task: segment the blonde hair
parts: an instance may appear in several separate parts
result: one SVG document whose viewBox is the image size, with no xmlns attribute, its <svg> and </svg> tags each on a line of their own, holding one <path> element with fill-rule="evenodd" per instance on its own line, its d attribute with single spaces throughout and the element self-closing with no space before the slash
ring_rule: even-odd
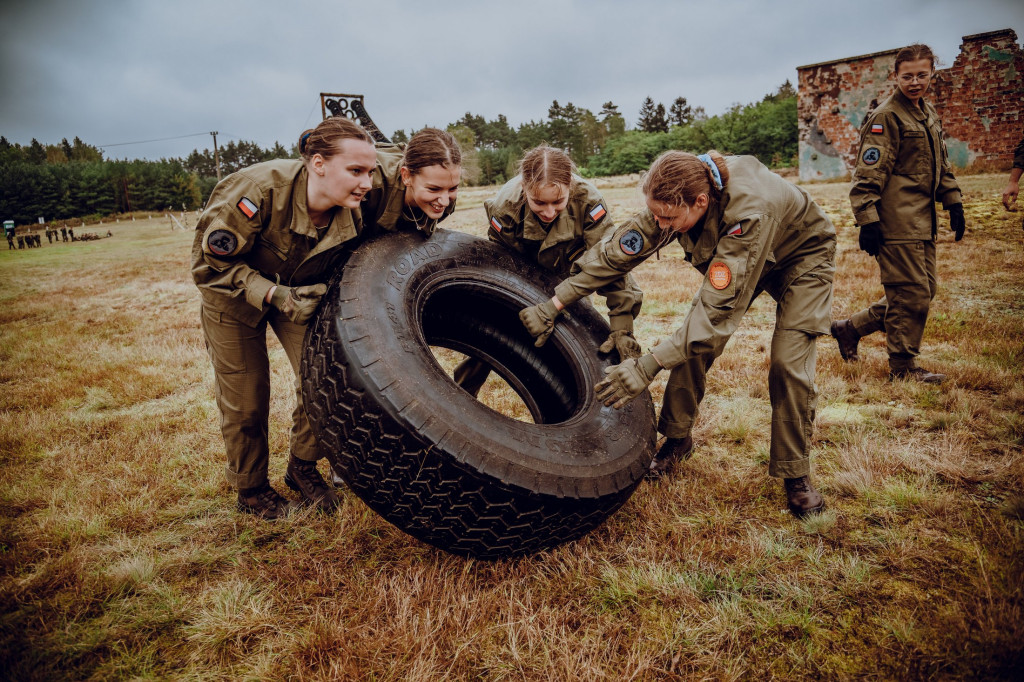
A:
<svg viewBox="0 0 1024 682">
<path fill-rule="evenodd" d="M 402 164 L 413 176 L 424 168 L 435 165 L 451 169 L 461 165 L 461 150 L 456 140 L 449 132 L 435 128 L 427 127 L 415 133 L 406 146 Z"/>
<path fill-rule="evenodd" d="M 336 116 L 325 119 L 314 129 L 305 130 L 300 136 L 298 145 L 300 154 L 304 160 L 309 161 L 314 155 L 319 154 L 326 160 L 340 151 L 340 143 L 346 139 L 353 139 L 373 144 L 373 139 L 362 127 L 350 119 L 340 116 Z"/>
<path fill-rule="evenodd" d="M 680 151 L 671 150 L 663 153 L 654 161 L 642 180 L 641 189 L 644 195 L 650 199 L 672 206 L 692 205 L 700 194 L 707 194 L 709 199 L 717 202 L 721 199 L 722 189 L 717 187 L 711 168 L 693 154 Z M 729 175 L 724 157 L 718 151 L 712 150 L 707 153 L 720 174 L 722 188 L 728 184 Z"/>
<path fill-rule="evenodd" d="M 540 145 L 528 151 L 519 164 L 519 171 L 521 175 L 524 190 L 529 193 L 539 188 L 551 185 L 561 185 L 569 187 L 573 184 L 573 176 L 576 172 L 576 166 L 565 151 L 546 145 Z"/>
</svg>

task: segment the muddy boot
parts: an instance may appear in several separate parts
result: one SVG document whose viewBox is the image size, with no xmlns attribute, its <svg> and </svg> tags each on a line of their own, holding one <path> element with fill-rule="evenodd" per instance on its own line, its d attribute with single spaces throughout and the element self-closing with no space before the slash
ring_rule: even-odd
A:
<svg viewBox="0 0 1024 682">
<path fill-rule="evenodd" d="M 899 379 L 904 379 L 916 381 L 929 384 L 940 384 L 947 378 L 945 374 L 930 372 L 920 367 L 913 367 L 909 368 L 900 368 L 891 370 L 889 376 L 890 382 Z"/>
<path fill-rule="evenodd" d="M 807 475 L 799 478 L 785 478 L 784 482 L 789 509 L 795 518 L 802 518 L 811 514 L 816 514 L 824 511 L 826 505 L 822 496 L 811 483 Z"/>
<path fill-rule="evenodd" d="M 849 319 L 832 322 L 830 329 L 831 334 L 837 341 L 840 353 L 844 361 L 851 362 L 860 360 L 857 352 L 860 336 Z"/>
<path fill-rule="evenodd" d="M 326 512 L 334 511 L 340 505 L 340 500 L 336 492 L 328 486 L 317 469 L 316 462 L 301 460 L 291 455 L 284 478 L 285 484 L 293 490 L 301 494 L 305 503 L 315 506 L 318 510 Z"/>
<path fill-rule="evenodd" d="M 279 494 L 269 483 L 266 482 L 260 486 L 238 490 L 237 509 L 241 512 L 255 515 L 267 520 L 275 520 L 286 516 L 295 509 L 296 505 Z"/>
<path fill-rule="evenodd" d="M 657 478 L 670 472 L 676 462 L 684 461 L 690 458 L 693 451 L 693 443 L 691 435 L 684 438 L 666 438 L 664 442 L 651 462 L 647 474 L 647 478 Z"/>
</svg>

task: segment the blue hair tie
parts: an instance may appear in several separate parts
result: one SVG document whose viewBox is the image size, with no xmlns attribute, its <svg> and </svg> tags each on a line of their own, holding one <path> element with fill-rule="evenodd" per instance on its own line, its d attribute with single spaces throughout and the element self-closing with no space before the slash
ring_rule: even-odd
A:
<svg viewBox="0 0 1024 682">
<path fill-rule="evenodd" d="M 719 190 L 723 189 L 723 184 L 719 170 L 709 154 L 701 154 L 696 156 L 700 161 L 710 169 L 713 177 L 715 188 Z"/>
<path fill-rule="evenodd" d="M 301 136 L 300 141 L 301 145 L 300 152 L 304 152 L 307 141 L 313 131 L 310 131 Z"/>
</svg>

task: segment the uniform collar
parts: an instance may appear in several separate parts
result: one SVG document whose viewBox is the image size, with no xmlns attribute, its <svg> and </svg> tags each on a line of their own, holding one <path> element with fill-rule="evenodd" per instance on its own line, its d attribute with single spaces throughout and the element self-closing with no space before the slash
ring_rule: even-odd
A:
<svg viewBox="0 0 1024 682">
<path fill-rule="evenodd" d="M 895 99 L 909 116 L 919 121 L 924 121 L 928 119 L 927 107 L 927 103 L 925 99 L 921 97 L 920 106 L 914 104 L 910 99 L 905 96 L 901 90 L 897 87 L 895 94 Z"/>
<path fill-rule="evenodd" d="M 292 212 L 289 231 L 315 239 L 317 238 L 317 232 L 310 219 L 308 213 L 307 193 L 308 183 L 308 171 L 304 163 L 293 184 L 292 203 Z"/>
<path fill-rule="evenodd" d="M 719 239 L 719 227 L 722 211 L 721 202 L 710 202 L 703 218 L 703 227 L 695 242 L 689 232 L 682 234 L 682 244 L 685 251 L 691 255 L 692 262 L 696 264 L 705 262 L 711 258 L 716 250 Z M 725 202 L 725 195 L 723 191 L 722 201 Z"/>
</svg>

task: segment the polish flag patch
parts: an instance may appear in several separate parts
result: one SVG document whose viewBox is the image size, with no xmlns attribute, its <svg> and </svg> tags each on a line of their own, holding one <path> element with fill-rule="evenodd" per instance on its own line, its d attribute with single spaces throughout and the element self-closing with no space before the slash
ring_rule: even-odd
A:
<svg viewBox="0 0 1024 682">
<path fill-rule="evenodd" d="M 237 206 L 242 213 L 251 219 L 258 213 L 258 206 L 247 197 L 243 197 L 237 204 Z"/>
<path fill-rule="evenodd" d="M 597 204 L 589 213 L 590 217 L 595 221 L 599 220 L 607 213 L 605 209 L 602 204 Z"/>
<path fill-rule="evenodd" d="M 742 228 L 741 224 L 736 224 L 727 231 L 727 236 L 740 235 L 742 234 Z"/>
<path fill-rule="evenodd" d="M 882 134 L 884 130 L 883 126 L 880 124 L 872 124 L 870 132 L 873 134 Z"/>
<path fill-rule="evenodd" d="M 498 232 L 502 232 L 502 226 L 500 222 L 496 218 L 492 217 L 490 222 L 492 227 Z"/>
</svg>

